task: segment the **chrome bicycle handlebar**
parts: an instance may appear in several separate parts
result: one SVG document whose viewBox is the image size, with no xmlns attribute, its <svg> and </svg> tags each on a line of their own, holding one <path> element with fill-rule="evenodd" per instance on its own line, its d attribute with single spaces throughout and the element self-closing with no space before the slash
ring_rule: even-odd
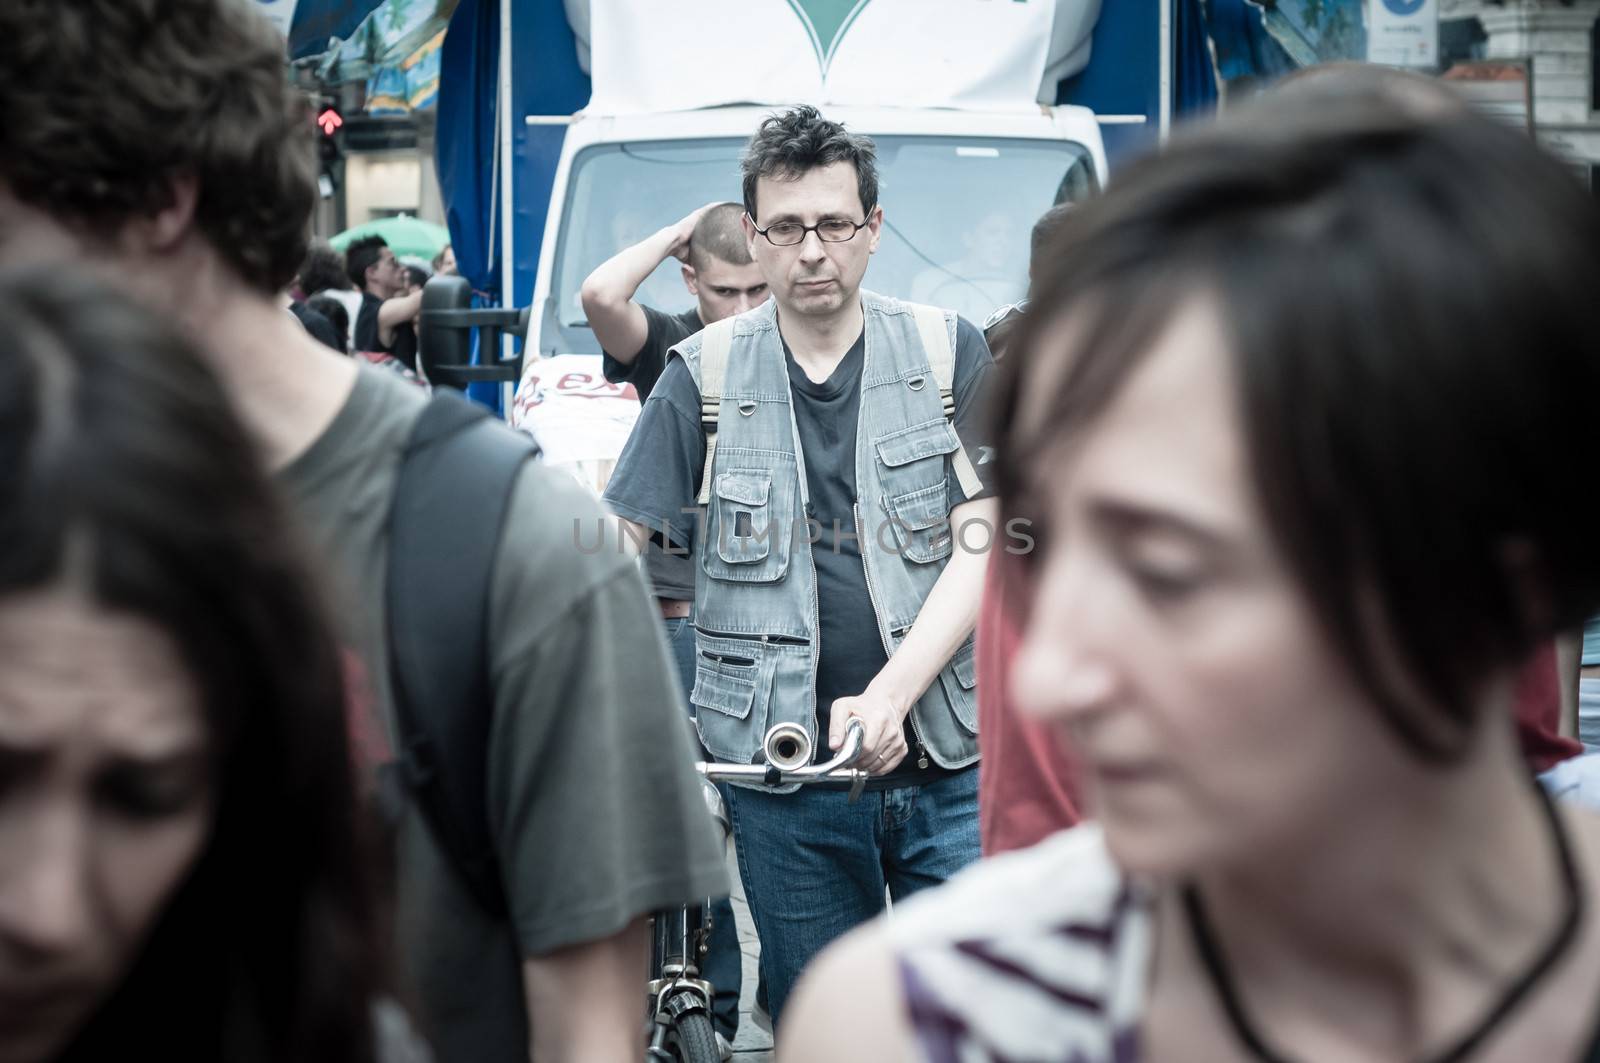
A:
<svg viewBox="0 0 1600 1063">
<path fill-rule="evenodd" d="M 791 724 L 776 724 L 767 734 L 762 747 L 769 763 L 735 764 L 699 762 L 696 766 L 701 775 L 715 782 L 754 782 L 774 787 L 791 783 L 846 782 L 850 784 L 850 800 L 855 801 L 869 776 L 866 771 L 851 766 L 859 756 L 864 739 L 864 726 L 859 720 L 851 720 L 847 727 L 845 739 L 839 751 L 831 760 L 818 764 L 804 763 L 810 759 L 810 740 L 803 730 Z M 781 766 L 795 763 L 804 764 L 797 767 Z M 786 749 L 785 742 L 793 744 Z"/>
</svg>

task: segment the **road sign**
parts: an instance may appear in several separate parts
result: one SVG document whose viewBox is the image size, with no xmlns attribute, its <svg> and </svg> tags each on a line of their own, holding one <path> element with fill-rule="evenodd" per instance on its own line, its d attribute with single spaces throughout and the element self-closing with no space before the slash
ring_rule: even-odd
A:
<svg viewBox="0 0 1600 1063">
<path fill-rule="evenodd" d="M 1369 0 L 1368 60 L 1372 62 L 1395 66 L 1433 68 L 1439 64 L 1438 31 L 1438 0 Z"/>
</svg>

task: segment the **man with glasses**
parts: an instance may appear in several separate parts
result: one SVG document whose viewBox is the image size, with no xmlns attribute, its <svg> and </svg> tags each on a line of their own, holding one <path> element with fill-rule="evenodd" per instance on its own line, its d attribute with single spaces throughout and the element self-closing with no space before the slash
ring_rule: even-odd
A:
<svg viewBox="0 0 1600 1063">
<path fill-rule="evenodd" d="M 829 941 L 883 910 L 885 891 L 897 899 L 941 881 L 978 856 L 975 699 L 971 637 L 996 510 L 975 469 L 985 436 L 979 413 L 992 361 L 979 331 L 956 315 L 879 296 L 860 287 L 882 227 L 873 144 L 806 106 L 765 119 L 744 155 L 744 231 L 774 300 L 679 343 L 616 467 L 606 499 L 638 539 L 653 535 L 696 556 L 696 674 L 692 698 L 702 742 L 717 760 L 746 764 L 758 758 L 765 730 L 779 722 L 796 722 L 818 737 L 816 759 L 829 759 L 853 717 L 865 727 L 861 765 L 873 775 L 860 802 L 822 786 L 781 793 L 734 787 L 731 804 L 742 878 L 761 941 L 771 1015 L 776 1022 L 801 968 Z"/>
</svg>

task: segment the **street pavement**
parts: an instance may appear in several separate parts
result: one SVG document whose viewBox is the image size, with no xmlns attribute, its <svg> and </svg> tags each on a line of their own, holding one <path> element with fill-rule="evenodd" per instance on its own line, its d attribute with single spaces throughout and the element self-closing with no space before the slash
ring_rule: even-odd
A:
<svg viewBox="0 0 1600 1063">
<path fill-rule="evenodd" d="M 741 994 L 739 1031 L 734 1044 L 733 1063 L 773 1063 L 772 1037 L 764 1030 L 757 1026 L 752 1016 L 756 992 L 759 951 L 731 845 L 728 858 L 729 873 L 733 883 L 732 902 L 743 955 L 743 982 Z"/>
</svg>

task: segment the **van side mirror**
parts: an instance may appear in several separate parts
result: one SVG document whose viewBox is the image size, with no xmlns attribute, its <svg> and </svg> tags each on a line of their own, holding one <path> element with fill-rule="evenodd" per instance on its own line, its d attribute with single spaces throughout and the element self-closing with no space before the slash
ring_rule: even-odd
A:
<svg viewBox="0 0 1600 1063">
<path fill-rule="evenodd" d="M 471 363 L 471 330 L 440 317 L 437 311 L 463 311 L 471 308 L 471 286 L 466 278 L 458 275 L 432 276 L 424 285 L 418 329 L 419 359 L 429 379 L 433 380 L 435 366 L 464 366 Z"/>
<path fill-rule="evenodd" d="M 522 374 L 523 353 L 520 347 L 512 357 L 500 358 L 502 332 L 526 340 L 531 308 L 471 308 L 472 290 L 466 278 L 454 275 L 431 277 L 425 285 L 418 321 L 418 360 L 425 376 L 432 385 L 463 389 L 474 381 L 519 382 Z M 472 364 L 473 332 L 476 328 L 480 357 L 479 364 Z"/>
</svg>

